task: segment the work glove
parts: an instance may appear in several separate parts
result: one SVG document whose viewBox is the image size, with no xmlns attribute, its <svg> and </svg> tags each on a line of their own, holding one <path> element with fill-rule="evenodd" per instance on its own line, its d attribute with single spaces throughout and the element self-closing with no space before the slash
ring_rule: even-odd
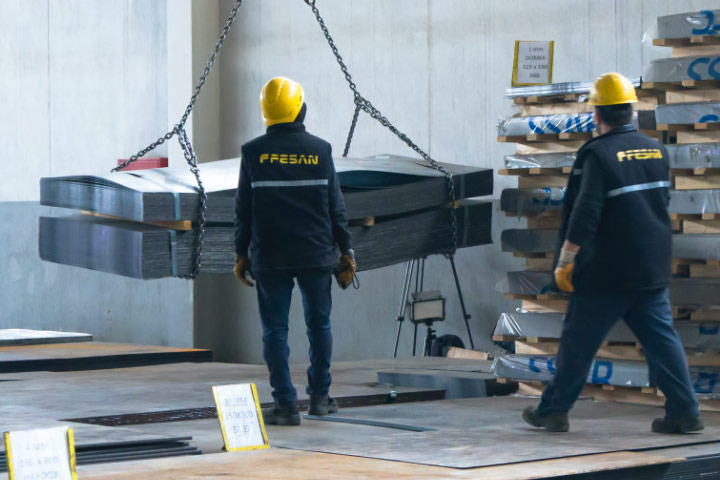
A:
<svg viewBox="0 0 720 480">
<path fill-rule="evenodd" d="M 554 272 L 555 281 L 559 289 L 566 292 L 574 292 L 574 288 L 572 284 L 572 277 L 575 264 L 574 259 L 578 252 L 571 252 L 562 247 L 556 268 Z"/>
<path fill-rule="evenodd" d="M 357 278 L 355 274 L 357 266 L 355 261 L 354 252 L 351 248 L 349 250 L 341 255 L 338 264 L 334 270 L 334 275 L 339 286 L 343 289 L 347 289 L 352 284 L 358 289 L 359 284 L 355 286 Z"/>
<path fill-rule="evenodd" d="M 247 256 L 243 255 L 239 255 L 236 259 L 236 265 L 235 263 L 234 273 L 239 280 L 245 285 L 250 287 L 254 287 L 254 283 L 251 282 L 247 277 L 248 273 L 252 278 L 252 274 L 250 272 L 250 260 Z"/>
</svg>

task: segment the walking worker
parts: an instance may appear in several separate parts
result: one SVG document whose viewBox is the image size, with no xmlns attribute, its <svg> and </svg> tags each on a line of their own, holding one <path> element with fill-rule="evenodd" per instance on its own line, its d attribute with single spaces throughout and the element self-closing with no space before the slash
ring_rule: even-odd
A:
<svg viewBox="0 0 720 480">
<path fill-rule="evenodd" d="M 561 247 L 556 259 L 555 281 L 559 289 L 572 293 L 564 323 L 557 357 L 556 374 L 545 390 L 538 408 L 528 407 L 523 413 L 524 420 L 531 425 L 555 432 L 569 431 L 568 413 L 581 393 L 595 355 L 612 326 L 622 317 L 641 343 L 650 368 L 650 379 L 666 396 L 666 417 L 653 420 L 652 431 L 660 433 L 684 433 L 703 429 L 683 347 L 673 326 L 668 291 L 671 275 L 671 250 L 672 232 L 667 208 L 669 200 L 669 163 L 666 149 L 656 141 L 640 133 L 631 125 L 636 94 L 631 81 L 617 73 L 606 73 L 595 81 L 588 103 L 595 107 L 594 120 L 600 135 L 588 141 L 579 151 L 568 183 L 560 237 Z"/>
<path fill-rule="evenodd" d="M 332 341 L 330 322 L 332 272 L 338 266 L 338 283 L 345 287 L 352 280 L 355 264 L 345 207 L 332 157 L 331 144 L 306 132 L 304 122 L 307 108 L 302 87 L 290 79 L 279 77 L 270 80 L 261 91 L 260 104 L 267 130 L 265 134 L 243 145 L 239 184 L 236 199 L 236 223 L 235 244 L 237 256 L 235 274 L 243 284 L 253 287 L 248 275 L 256 281 L 259 308 L 263 329 L 264 359 L 268 367 L 275 405 L 262 410 L 266 424 L 299 425 L 301 421 L 297 404 L 297 394 L 292 382 L 288 363 L 289 349 L 287 342 L 291 296 L 296 280 L 301 293 L 310 347 L 310 366 L 307 371 L 310 415 L 324 415 L 337 412 L 337 402 L 329 396 Z"/>
</svg>

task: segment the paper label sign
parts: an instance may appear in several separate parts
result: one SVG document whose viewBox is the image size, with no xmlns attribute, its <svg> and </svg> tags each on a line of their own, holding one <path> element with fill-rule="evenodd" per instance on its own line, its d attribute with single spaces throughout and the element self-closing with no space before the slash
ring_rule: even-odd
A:
<svg viewBox="0 0 720 480">
<path fill-rule="evenodd" d="M 238 451 L 268 448 L 269 446 L 255 384 L 238 384 L 212 387 L 214 397 L 226 451 Z"/>
<path fill-rule="evenodd" d="M 552 83 L 553 56 L 554 45 L 554 41 L 515 41 L 515 49 L 512 82 L 512 86 L 523 86 L 548 84 Z"/>
<path fill-rule="evenodd" d="M 56 428 L 9 432 L 5 432 L 4 436 L 9 476 L 10 480 L 77 480 L 73 433 L 72 429 L 67 427 L 58 427 Z"/>
</svg>

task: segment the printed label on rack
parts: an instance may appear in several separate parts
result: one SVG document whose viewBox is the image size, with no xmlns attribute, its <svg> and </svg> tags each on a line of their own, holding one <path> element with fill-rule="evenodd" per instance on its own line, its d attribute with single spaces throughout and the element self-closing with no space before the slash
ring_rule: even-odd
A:
<svg viewBox="0 0 720 480">
<path fill-rule="evenodd" d="M 9 476 L 10 480 L 76 480 L 74 442 L 72 429 L 65 427 L 9 432 L 5 432 L 4 436 Z"/>
<path fill-rule="evenodd" d="M 237 451 L 268 448 L 269 446 L 255 384 L 238 384 L 212 387 L 214 397 L 226 451 Z"/>
<path fill-rule="evenodd" d="M 554 41 L 516 41 L 513 67 L 512 86 L 544 85 L 552 83 L 553 55 L 554 45 Z"/>
</svg>

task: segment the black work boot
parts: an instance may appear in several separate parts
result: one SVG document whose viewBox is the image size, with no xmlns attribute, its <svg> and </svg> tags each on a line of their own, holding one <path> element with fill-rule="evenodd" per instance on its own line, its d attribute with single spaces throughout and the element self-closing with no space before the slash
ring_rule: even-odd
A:
<svg viewBox="0 0 720 480">
<path fill-rule="evenodd" d="M 275 405 L 268 407 L 262 409 L 262 413 L 265 424 L 276 425 L 301 425 L 301 418 L 298 409 L 297 404 L 291 404 L 289 405 Z"/>
<path fill-rule="evenodd" d="M 322 416 L 338 412 L 338 404 L 336 400 L 326 395 L 317 395 L 311 394 L 310 396 L 308 408 L 308 414 L 311 415 Z"/>
<path fill-rule="evenodd" d="M 545 415 L 540 415 L 537 408 L 532 407 L 528 407 L 523 410 L 522 416 L 526 423 L 536 427 L 544 428 L 550 432 L 569 432 L 568 412 L 556 412 Z"/>
<path fill-rule="evenodd" d="M 704 430 L 704 425 L 701 417 L 699 416 L 690 416 L 678 419 L 666 418 L 658 418 L 653 421 L 652 426 L 652 431 L 656 433 L 670 434 L 679 433 L 688 433 Z"/>
</svg>

